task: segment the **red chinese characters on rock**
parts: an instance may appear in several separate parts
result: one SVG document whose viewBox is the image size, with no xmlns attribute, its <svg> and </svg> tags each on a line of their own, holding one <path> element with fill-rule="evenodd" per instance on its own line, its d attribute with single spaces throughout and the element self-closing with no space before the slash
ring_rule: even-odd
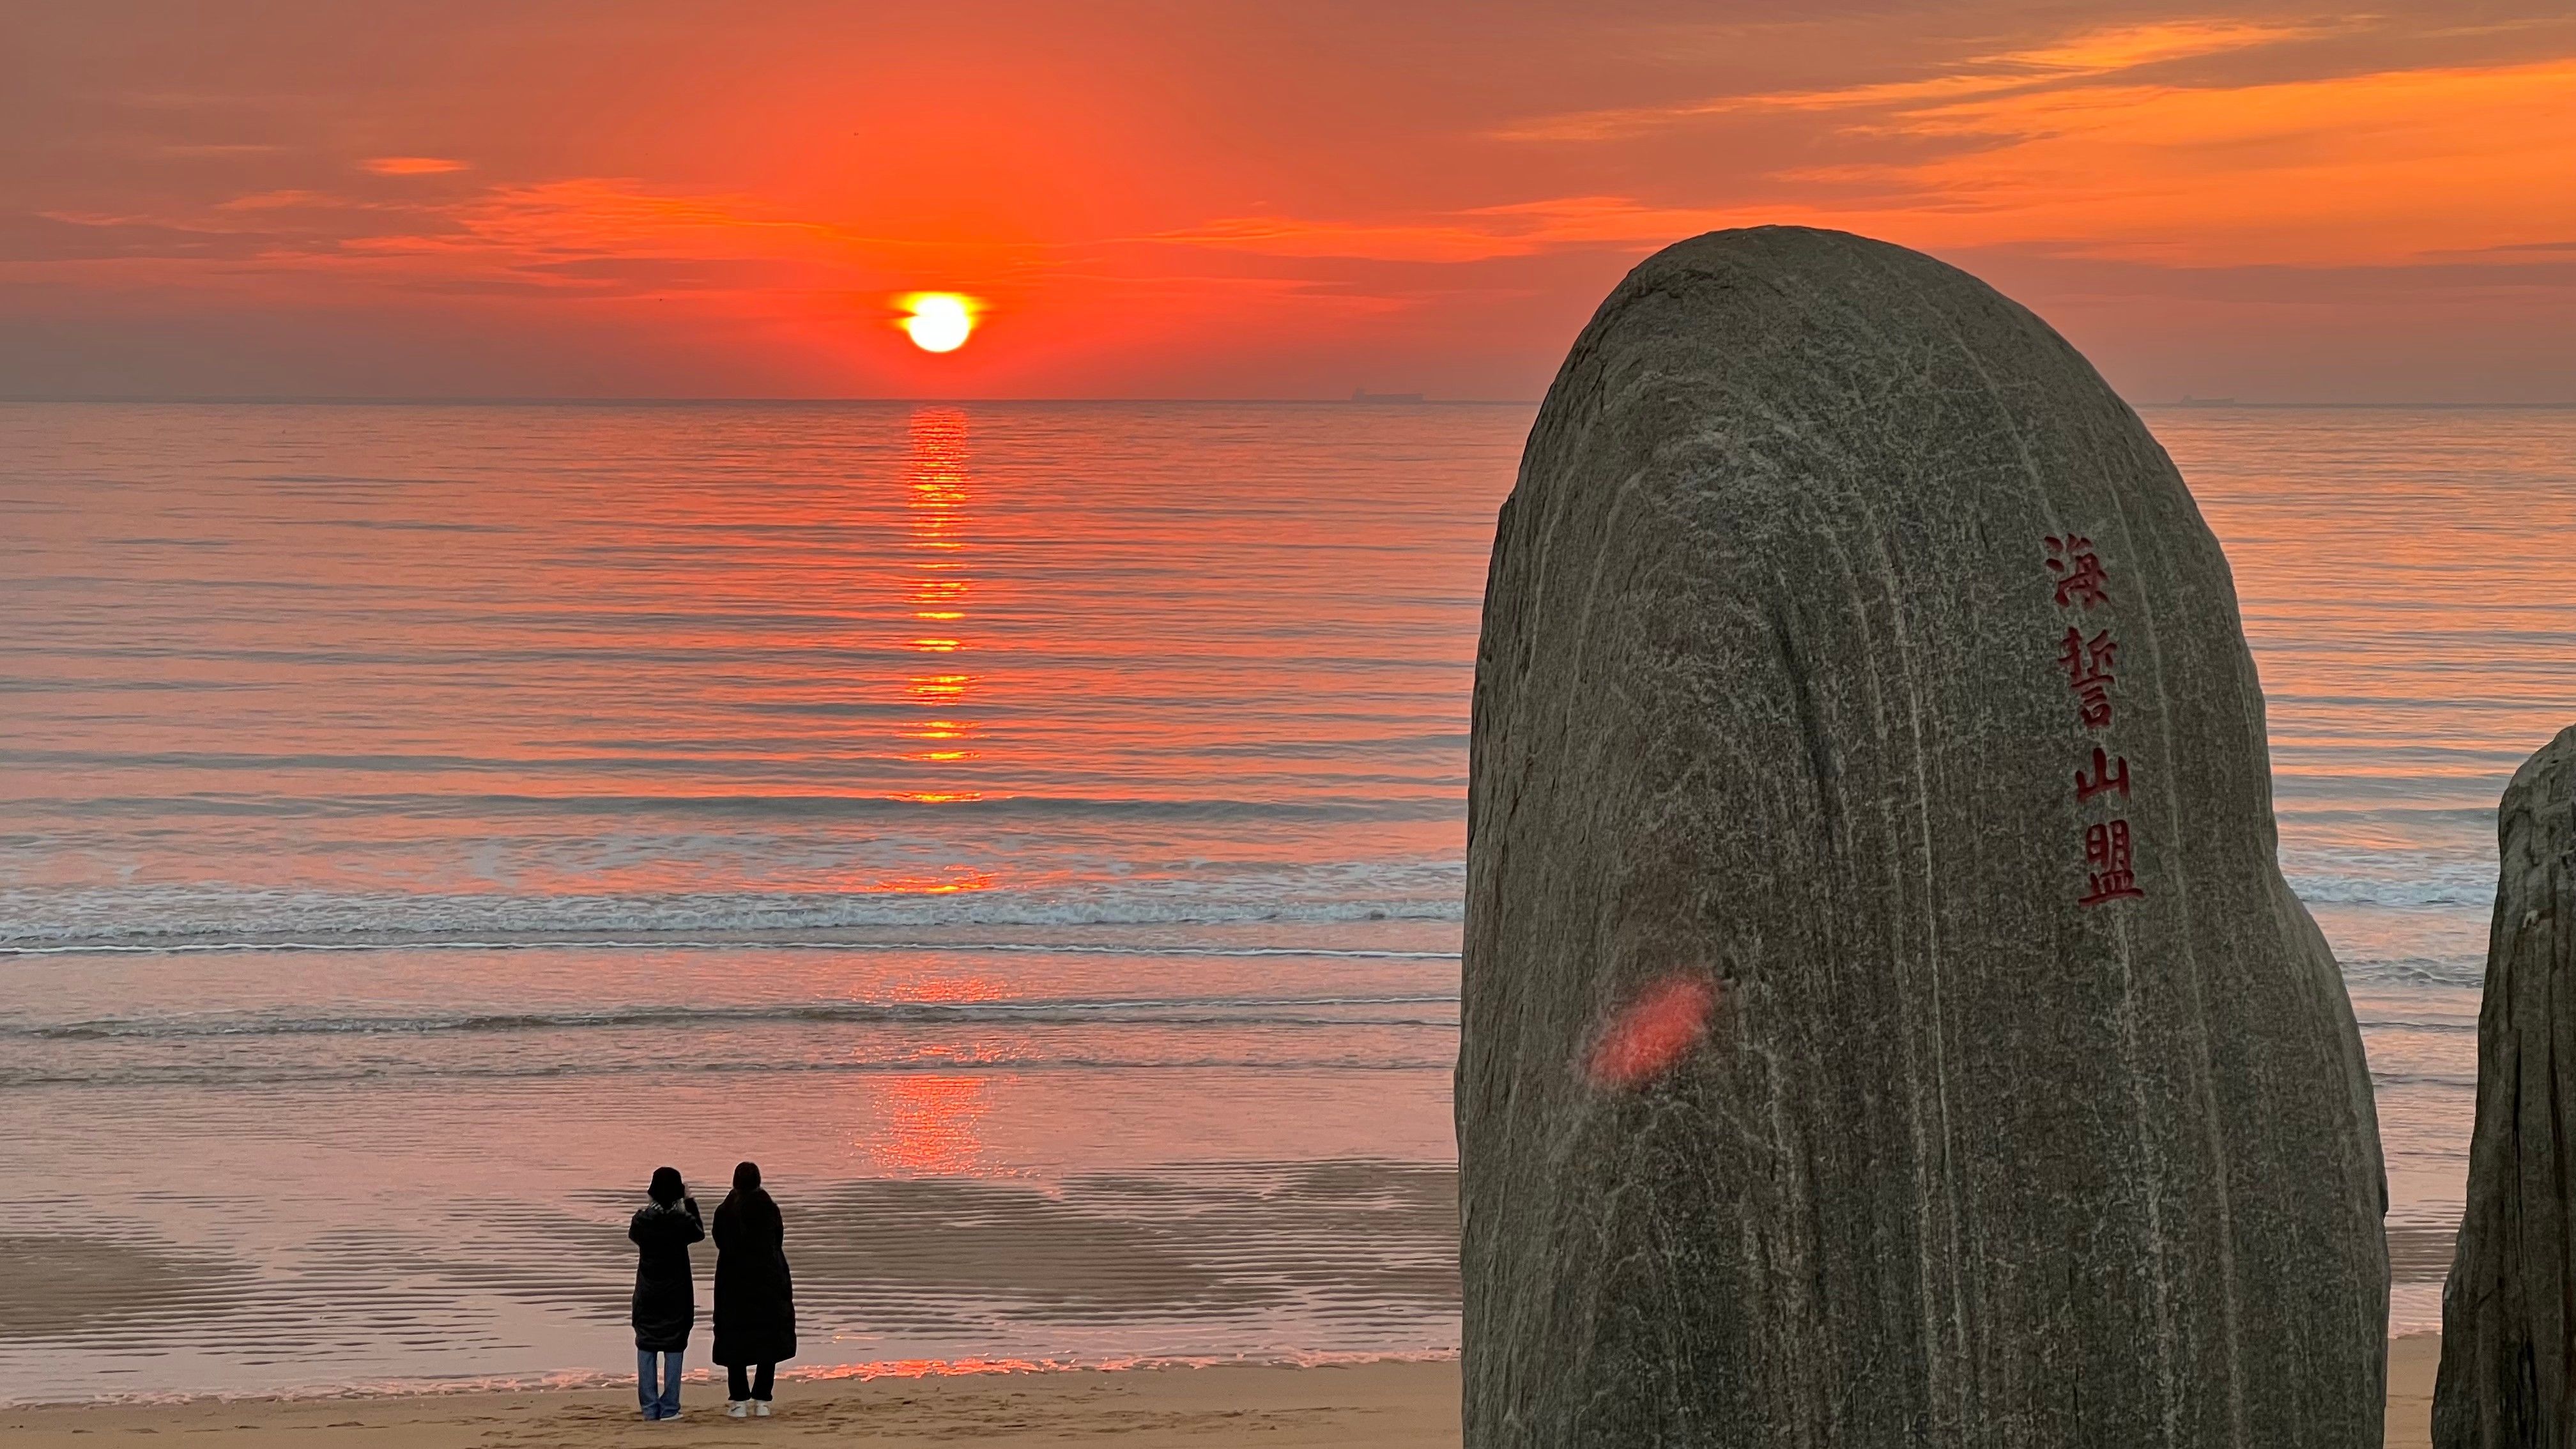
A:
<svg viewBox="0 0 2576 1449">
<path fill-rule="evenodd" d="M 2109 627 L 2093 630 L 2071 622 L 2061 639 L 2057 661 L 2076 700 L 2078 718 L 2088 731 L 2101 732 L 2113 724 L 2118 644 Z M 2131 824 L 2124 817 L 2087 824 L 2084 840 L 2088 887 L 2077 903 L 2088 908 L 2121 899 L 2143 899 L 2144 892 L 2137 882 Z M 2059 609 L 2089 612 L 2109 601 L 2109 576 L 2090 537 L 2071 533 L 2045 537 L 2046 565 L 2053 582 L 2053 598 Z M 2080 808 L 2107 794 L 2128 800 L 2132 785 L 2129 761 L 2096 744 L 2089 766 L 2074 770 L 2074 799 Z"/>
<path fill-rule="evenodd" d="M 2135 883 L 2130 828 L 2125 818 L 2090 825 L 2087 830 L 2085 846 L 2089 875 L 2088 893 L 2079 899 L 2079 905 L 2090 906 L 2121 898 L 2143 898 L 2144 893 Z"/>
<path fill-rule="evenodd" d="M 2048 550 L 2047 566 L 2055 579 L 2055 601 L 2061 608 L 2076 604 L 2088 610 L 2107 599 L 2107 576 L 2089 538 L 2071 533 L 2063 536 L 2048 536 L 2044 541 Z"/>
<path fill-rule="evenodd" d="M 2130 793 L 2129 771 L 2125 757 L 2108 758 L 2104 749 L 2097 745 L 2092 752 L 2091 779 L 2081 767 L 2076 772 L 2076 799 L 2079 804 L 2085 803 L 2095 796 L 2115 789 L 2125 799 Z"/>
<path fill-rule="evenodd" d="M 2111 686 L 2117 681 L 2113 672 L 2118 644 L 2105 629 L 2087 639 L 2079 628 L 2069 627 L 2062 641 L 2059 664 L 2068 674 L 2070 688 L 2078 695 L 2080 718 L 2089 729 L 2099 730 L 2107 727 L 2112 721 Z"/>
</svg>

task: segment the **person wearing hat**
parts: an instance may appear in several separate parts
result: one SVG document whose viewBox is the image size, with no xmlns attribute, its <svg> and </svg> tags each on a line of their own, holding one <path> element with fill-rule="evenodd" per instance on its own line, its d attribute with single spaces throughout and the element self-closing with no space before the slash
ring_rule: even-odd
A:
<svg viewBox="0 0 2576 1449">
<path fill-rule="evenodd" d="M 628 1234 L 640 1251 L 631 1314 L 638 1357 L 639 1399 L 646 1420 L 679 1418 L 683 1357 L 695 1318 L 694 1286 L 688 1248 L 705 1236 L 699 1210 L 676 1169 L 664 1165 L 653 1173 L 648 1190 L 649 1202 L 634 1213 Z"/>
</svg>

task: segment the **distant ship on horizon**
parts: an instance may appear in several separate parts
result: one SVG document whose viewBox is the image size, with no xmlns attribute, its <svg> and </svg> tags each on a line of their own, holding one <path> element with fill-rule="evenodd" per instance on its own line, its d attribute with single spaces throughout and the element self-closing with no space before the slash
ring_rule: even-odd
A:
<svg viewBox="0 0 2576 1449">
<path fill-rule="evenodd" d="M 1364 388 L 1355 388 L 1349 401 L 1359 404 L 1393 404 L 1420 403 L 1425 401 L 1425 395 L 1419 392 L 1393 393 L 1372 392 Z"/>
</svg>

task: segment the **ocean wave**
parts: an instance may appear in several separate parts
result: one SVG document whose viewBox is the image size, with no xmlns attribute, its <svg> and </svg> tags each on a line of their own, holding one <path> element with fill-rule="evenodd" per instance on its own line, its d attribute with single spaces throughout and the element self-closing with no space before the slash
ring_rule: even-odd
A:
<svg viewBox="0 0 2576 1449">
<path fill-rule="evenodd" d="M 1460 819 L 1465 811 L 1461 789 L 1424 787 L 1422 794 L 1313 797 L 1291 800 L 1199 796 L 1179 798 L 1002 794 L 925 799 L 901 794 L 797 793 L 611 793 L 397 792 L 322 796 L 206 791 L 170 796 L 99 796 L 60 800 L 32 796 L 18 803 L 79 820 L 256 817 L 308 820 L 349 819 L 465 820 L 470 821 L 696 819 L 763 821 L 891 823 L 937 819 L 943 823 L 1086 820 L 1235 823 L 1411 821 Z"/>
<path fill-rule="evenodd" d="M 930 1060 L 672 1061 L 660 1056 L 631 1062 L 451 1063 L 354 1063 L 343 1065 L 290 1065 L 273 1061 L 238 1065 L 201 1063 L 89 1065 L 79 1070 L 0 1066 L 0 1092 L 55 1087 L 226 1087 L 403 1082 L 430 1080 L 534 1082 L 632 1076 L 679 1080 L 747 1076 L 873 1076 L 896 1075 L 984 1076 L 1056 1072 L 1206 1070 L 1400 1072 L 1451 1072 L 1457 1063 L 1453 1054 L 1365 1059 L 1355 1056 L 1267 1057 L 1239 1056 L 1149 1057 L 1081 1056 Z"/>
<path fill-rule="evenodd" d="M 1323 894 L 1315 880 L 1250 876 L 1215 882 L 1022 892 L 1005 890 L 865 893 L 791 892 L 592 896 L 286 892 L 172 888 L 149 891 L 92 892 L 76 899 L 0 893 L 0 954 L 86 944 L 149 948 L 196 943 L 238 948 L 293 941 L 317 950 L 333 939 L 414 946 L 467 940 L 496 945 L 533 937 L 624 936 L 643 946 L 658 938 L 770 933 L 790 939 L 835 931 L 1004 928 L 1020 929 L 1345 924 L 1378 921 L 1455 922 L 1463 918 L 1462 895 L 1446 889 L 1452 867 L 1435 865 L 1385 870 L 1416 890 L 1364 898 Z"/>
<path fill-rule="evenodd" d="M 2370 1076 L 2375 1089 L 2382 1090 L 2393 1087 L 2402 1087 L 2422 1089 L 2445 1089 L 2474 1093 L 2477 1083 L 2474 1072 L 2462 1075 L 2448 1074 L 2384 1072 L 2373 1070 Z"/>
<path fill-rule="evenodd" d="M 96 955 L 170 955 L 247 953 L 466 951 L 819 951 L 887 953 L 1012 954 L 1162 958 L 1293 958 L 1452 961 L 1460 959 L 1460 952 L 1270 945 L 1254 946 L 953 941 L 812 940 L 754 936 L 725 940 L 646 938 L 501 939 L 397 938 L 352 938 L 337 940 L 196 940 L 0 946 L 0 959 Z"/>
<path fill-rule="evenodd" d="M 2427 867 L 2421 874 L 2378 876 L 2284 872 L 2293 891 L 2309 905 L 2353 905 L 2403 908 L 2456 907 L 2492 908 L 2493 896 L 2492 866 L 2487 864 L 2473 873 L 2455 866 Z"/>
<path fill-rule="evenodd" d="M 2383 834 L 2392 829 L 2422 831 L 2433 826 L 2453 840 L 2465 835 L 2480 839 L 2492 838 L 2496 812 L 2494 805 L 2483 800 L 2475 804 L 2419 803 L 2428 797 L 2438 795 L 2438 786 L 2450 782 L 2446 779 L 2414 785 L 2399 804 L 2385 801 L 2276 804 L 2275 817 L 2285 828 L 2311 832 L 2363 824 Z M 2330 788 L 2331 781 L 2309 782 Z"/>
<path fill-rule="evenodd" d="M 2486 968 L 2483 958 L 2408 957 L 2379 959 L 2365 958 L 2340 960 L 2343 976 L 2349 984 L 2364 986 L 2433 986 L 2473 990 L 2482 990 Z"/>
<path fill-rule="evenodd" d="M 256 1015 L 101 1018 L 67 1022 L 0 1026 L 0 1037 L 57 1040 L 234 1038 L 315 1035 L 417 1035 L 768 1024 L 1239 1026 L 1407 1026 L 1456 1028 L 1457 1017 L 1314 1015 L 1318 1011 L 1458 1004 L 1456 993 L 1431 994 L 1150 998 L 1073 998 L 964 1002 L 844 1002 L 730 1006 L 632 1005 L 589 1010 L 465 1012 L 370 1016 L 295 1017 Z"/>
<path fill-rule="evenodd" d="M 2357 1018 L 2357 1025 L 2362 1031 L 2383 1030 L 2475 1035 L 2479 1029 L 2479 1024 L 2474 1018 L 2451 1020 L 2363 1016 Z"/>
<path fill-rule="evenodd" d="M 849 1059 L 673 1061 L 659 1055 L 629 1061 L 473 1063 L 367 1061 L 333 1065 L 266 1060 L 252 1063 L 166 1062 L 83 1063 L 80 1067 L 0 1066 L 0 1092 L 63 1087 L 242 1087 L 415 1082 L 437 1080 L 532 1083 L 638 1076 L 678 1081 L 756 1076 L 995 1076 L 1046 1073 L 1204 1071 L 1451 1072 L 1457 1063 L 1453 1054 L 1365 1057 L 1351 1054 L 1292 1056 L 1206 1055 L 1175 1057 L 1090 1055 L 1011 1058 L 853 1060 Z M 2475 1092 L 2474 1074 L 2371 1071 L 2374 1088 Z"/>
<path fill-rule="evenodd" d="M 1107 882 L 1047 890 L 748 891 L 659 894 L 434 893 L 298 891 L 172 886 L 124 889 L 0 890 L 0 958 L 111 951 L 595 948 L 686 949 L 831 947 L 888 950 L 1021 950 L 1150 955 L 1376 955 L 1385 953 L 1287 946 L 1198 948 L 1157 941 L 1040 945 L 1018 942 L 834 940 L 832 933 L 1345 925 L 1373 922 L 1457 924 L 1463 920 L 1463 864 L 1457 861 L 1423 860 L 1246 874 L 1212 879 Z M 2289 885 L 2311 907 L 2355 906 L 2405 910 L 2492 909 L 2491 867 L 2443 865 L 2406 875 L 2289 872 Z M 2397 980 L 2412 968 L 2445 985 L 2464 978 L 2439 963 L 2390 963 L 2374 968 Z M 1430 960 L 1456 953 L 1398 952 Z"/>
</svg>

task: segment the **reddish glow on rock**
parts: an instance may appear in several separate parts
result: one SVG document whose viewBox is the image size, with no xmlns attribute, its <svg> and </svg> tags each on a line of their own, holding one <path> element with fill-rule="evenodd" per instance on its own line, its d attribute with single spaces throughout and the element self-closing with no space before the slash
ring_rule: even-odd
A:
<svg viewBox="0 0 2576 1449">
<path fill-rule="evenodd" d="M 1671 975 L 1648 986 L 1616 1016 L 1588 1056 L 1586 1075 L 1598 1087 L 1629 1088 L 1640 1086 L 1665 1072 L 1707 1036 L 1716 1000 L 1715 985 L 1706 977 L 1694 972 Z"/>
</svg>

